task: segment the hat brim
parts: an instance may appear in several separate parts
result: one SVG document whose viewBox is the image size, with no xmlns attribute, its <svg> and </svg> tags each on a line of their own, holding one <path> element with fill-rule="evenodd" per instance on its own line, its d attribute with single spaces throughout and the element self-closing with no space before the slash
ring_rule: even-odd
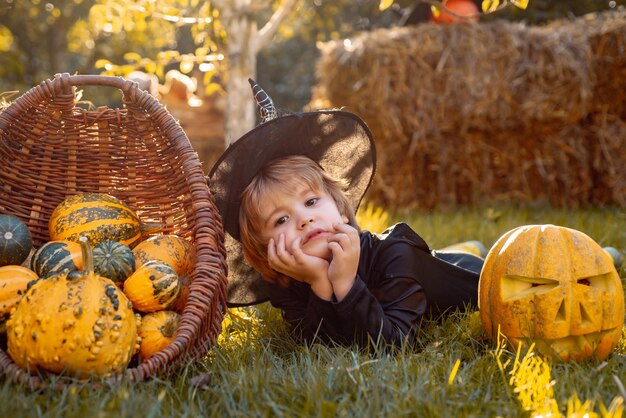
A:
<svg viewBox="0 0 626 418">
<path fill-rule="evenodd" d="M 327 174 L 347 185 L 346 196 L 355 213 L 363 196 L 371 184 L 375 169 L 376 155 L 374 141 L 370 130 L 359 117 L 349 112 L 333 110 L 290 114 L 273 119 L 254 128 L 228 147 L 209 172 L 209 186 L 222 219 L 226 235 L 226 246 L 229 269 L 228 302 L 230 306 L 250 305 L 268 300 L 267 288 L 260 276 L 245 264 L 240 247 L 239 214 L 242 193 L 261 168 L 270 161 L 292 155 L 303 155 L 318 163 Z"/>
</svg>

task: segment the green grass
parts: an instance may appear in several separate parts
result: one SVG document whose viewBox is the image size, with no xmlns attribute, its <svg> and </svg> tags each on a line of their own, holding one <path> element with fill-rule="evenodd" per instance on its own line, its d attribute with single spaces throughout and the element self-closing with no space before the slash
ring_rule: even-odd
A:
<svg viewBox="0 0 626 418">
<path fill-rule="evenodd" d="M 4 378 L 0 382 L 0 417 L 193 417 L 204 416 L 227 417 L 400 417 L 532 417 L 551 401 L 562 415 L 579 416 L 601 416 L 602 406 L 619 416 L 619 395 L 626 397 L 623 386 L 626 382 L 626 338 L 624 334 L 616 350 L 605 362 L 551 363 L 521 356 L 516 363 L 514 354 L 484 339 L 473 315 L 456 313 L 441 323 L 431 322 L 424 327 L 417 350 L 402 349 L 395 352 L 359 350 L 355 347 L 331 348 L 319 345 L 308 347 L 298 346 L 289 336 L 278 312 L 265 303 L 253 309 L 232 310 L 228 313 L 220 343 L 204 359 L 165 375 L 136 384 L 124 382 L 110 389 L 94 389 L 89 386 L 67 388 L 62 391 L 43 390 L 31 391 Z M 541 207 L 503 207 L 468 209 L 447 212 L 413 213 L 409 216 L 390 215 L 391 222 L 405 219 L 435 248 L 466 240 L 480 240 L 489 248 L 502 233 L 522 224 L 549 223 L 575 228 L 586 233 L 603 246 L 612 246 L 626 253 L 626 212 L 615 209 L 562 210 Z M 535 412 L 523 410 L 522 394 L 532 401 Z"/>
</svg>

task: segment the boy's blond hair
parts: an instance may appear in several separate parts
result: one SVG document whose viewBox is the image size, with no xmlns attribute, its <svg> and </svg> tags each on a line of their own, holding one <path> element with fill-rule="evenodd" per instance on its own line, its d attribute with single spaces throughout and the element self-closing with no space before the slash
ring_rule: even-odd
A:
<svg viewBox="0 0 626 418">
<path fill-rule="evenodd" d="M 333 198 L 340 214 L 347 217 L 350 225 L 358 229 L 354 211 L 351 207 L 343 191 L 346 187 L 340 182 L 333 179 L 316 163 L 308 157 L 297 155 L 280 158 L 269 162 L 263 166 L 243 192 L 239 215 L 240 235 L 244 256 L 247 262 L 267 280 L 271 282 L 277 281 L 285 285 L 290 279 L 278 273 L 269 266 L 267 255 L 268 242 L 264 241 L 260 235 L 261 223 L 258 203 L 261 196 L 274 187 L 291 187 L 302 183 L 315 191 L 324 191 Z"/>
</svg>

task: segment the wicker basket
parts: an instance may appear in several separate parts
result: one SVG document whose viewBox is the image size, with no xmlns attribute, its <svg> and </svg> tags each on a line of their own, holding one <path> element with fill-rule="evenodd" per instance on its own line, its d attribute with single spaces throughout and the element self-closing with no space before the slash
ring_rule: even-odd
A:
<svg viewBox="0 0 626 418">
<path fill-rule="evenodd" d="M 65 198 L 78 192 L 95 192 L 112 194 L 134 209 L 143 222 L 156 222 L 163 225 L 162 233 L 179 235 L 189 239 L 195 247 L 196 261 L 191 277 L 190 291 L 175 341 L 165 349 L 138 365 L 129 367 L 124 374 L 109 378 L 109 383 L 128 377 L 133 383 L 205 355 L 218 336 L 226 306 L 226 265 L 222 224 L 202 171 L 201 164 L 182 128 L 158 101 L 131 81 L 122 78 L 91 75 L 73 76 L 62 74 L 33 88 L 17 99 L 0 114 L 0 212 L 16 215 L 28 224 L 36 248 L 49 240 L 47 223 L 53 209 Z M 85 109 L 76 101 L 76 86 L 112 87 L 122 91 L 123 108 Z M 0 371 L 16 382 L 36 388 L 67 385 L 65 380 L 27 373 L 16 365 L 4 350 L 0 350 Z"/>
</svg>

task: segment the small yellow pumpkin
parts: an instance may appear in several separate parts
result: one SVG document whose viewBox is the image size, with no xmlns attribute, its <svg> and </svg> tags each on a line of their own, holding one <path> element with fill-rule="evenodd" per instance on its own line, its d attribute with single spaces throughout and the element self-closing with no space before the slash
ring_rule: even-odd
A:
<svg viewBox="0 0 626 418">
<path fill-rule="evenodd" d="M 161 310 L 144 315 L 140 326 L 137 332 L 141 338 L 140 353 L 142 359 L 148 358 L 164 349 L 175 339 L 177 330 L 181 317 L 177 312 L 166 310 Z"/>
<path fill-rule="evenodd" d="M 188 274 L 193 265 L 192 254 L 192 245 L 188 240 L 176 235 L 160 235 L 151 237 L 137 245 L 133 250 L 137 265 L 144 264 L 151 260 L 158 260 L 166 263 L 173 267 L 179 275 L 183 275 Z"/>
<path fill-rule="evenodd" d="M 179 296 L 181 289 L 181 282 L 177 273 L 171 266 L 165 263 L 153 260 L 141 266 L 124 281 L 123 289 L 125 294 L 132 303 L 134 308 L 145 313 L 171 308 Z"/>
<path fill-rule="evenodd" d="M 84 236 L 81 240 L 85 265 L 84 271 L 62 272 L 35 283 L 18 303 L 7 322 L 8 353 L 15 363 L 24 369 L 34 371 L 39 369 L 57 373 L 65 373 L 78 378 L 86 378 L 94 376 L 104 377 L 123 371 L 127 366 L 138 345 L 137 331 L 139 316 L 133 312 L 131 303 L 112 281 L 94 274 L 92 253 Z"/>
<path fill-rule="evenodd" d="M 29 283 L 36 281 L 39 277 L 35 272 L 25 267 L 17 265 L 8 265 L 0 267 L 0 320 L 8 315 L 13 307 L 17 304 L 27 290 Z"/>
<path fill-rule="evenodd" d="M 49 231 L 51 240 L 64 240 L 77 242 L 80 236 L 87 236 L 92 246 L 108 240 L 116 241 L 131 248 L 141 241 L 143 234 L 155 229 L 156 225 L 145 225 L 141 223 L 137 215 L 131 208 L 114 196 L 101 193 L 80 193 L 68 197 L 55 208 L 49 220 Z"/>
</svg>

